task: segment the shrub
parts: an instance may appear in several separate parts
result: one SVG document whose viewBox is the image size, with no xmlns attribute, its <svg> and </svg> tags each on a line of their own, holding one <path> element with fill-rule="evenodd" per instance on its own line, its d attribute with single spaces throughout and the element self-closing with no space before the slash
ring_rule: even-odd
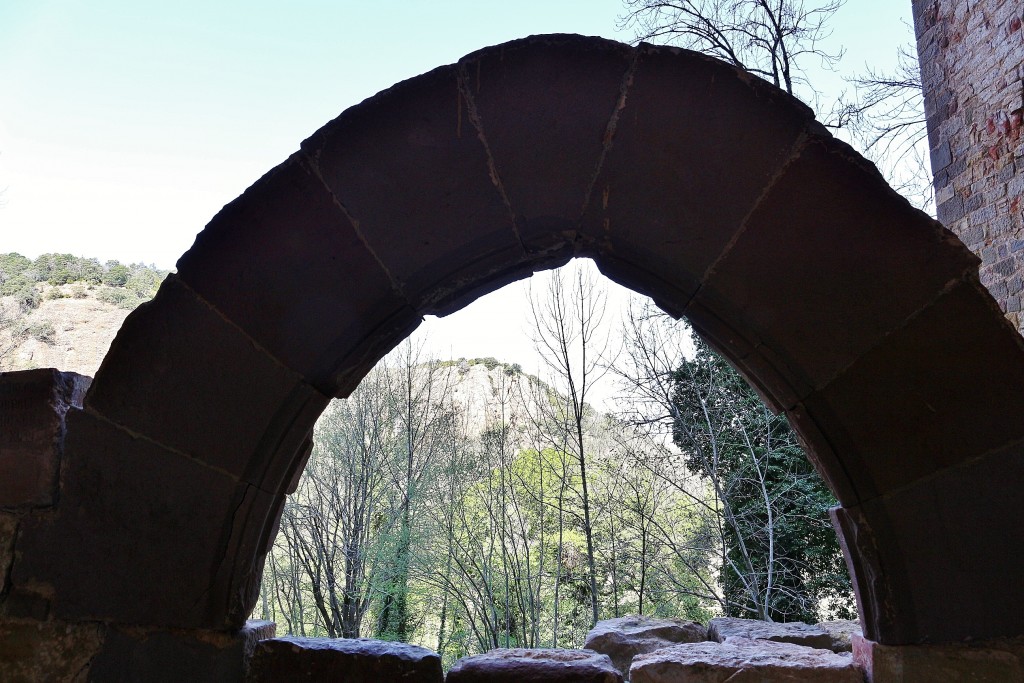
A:
<svg viewBox="0 0 1024 683">
<path fill-rule="evenodd" d="M 26 329 L 28 334 L 32 337 L 47 344 L 52 344 L 56 335 L 56 331 L 51 321 L 39 321 L 28 325 Z"/>
</svg>

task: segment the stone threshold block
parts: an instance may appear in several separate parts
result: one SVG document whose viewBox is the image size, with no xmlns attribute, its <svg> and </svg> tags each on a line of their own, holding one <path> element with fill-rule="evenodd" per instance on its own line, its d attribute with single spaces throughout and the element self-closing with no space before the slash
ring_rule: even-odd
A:
<svg viewBox="0 0 1024 683">
<path fill-rule="evenodd" d="M 90 664 L 87 681 L 91 682 L 124 681 L 212 683 L 240 683 L 245 679 L 246 669 L 255 648 L 260 641 L 274 636 L 276 629 L 274 622 L 259 620 L 248 620 L 242 628 L 233 632 L 202 630 L 110 626 L 104 637 L 103 646 Z"/>
<path fill-rule="evenodd" d="M 496 649 L 489 652 L 464 658 L 458 661 L 448 673 L 447 683 L 622 683 L 623 678 L 608 656 L 589 650 L 545 649 L 512 649 Z"/>
<path fill-rule="evenodd" d="M 249 666 L 248 683 L 275 683 L 285 681 L 303 681 L 307 683 L 382 683 L 392 681 L 406 683 L 442 683 L 444 679 L 439 655 L 420 646 L 361 638 L 354 639 L 304 638 L 291 636 L 261 641 L 256 647 Z"/>
<path fill-rule="evenodd" d="M 676 618 L 658 618 L 634 615 L 599 621 L 587 635 L 584 648 L 608 655 L 615 666 L 624 676 L 628 675 L 630 664 L 635 656 L 657 650 L 674 644 L 707 641 L 707 629 L 699 623 Z"/>
<path fill-rule="evenodd" d="M 729 637 L 723 643 L 709 642 L 676 645 L 636 657 L 629 672 L 631 683 L 674 683 L 684 681 L 688 683 L 770 683 L 776 681 L 790 683 L 864 683 L 863 673 L 854 663 L 850 656 L 792 644 L 735 637 Z"/>
<path fill-rule="evenodd" d="M 969 681 L 973 683 L 1024 683 L 1024 638 L 997 640 L 971 644 L 925 645 L 911 645 L 891 646 L 877 643 L 855 634 L 852 639 L 854 660 L 865 671 L 868 683 L 935 683 L 945 681 Z"/>
<path fill-rule="evenodd" d="M 77 683 L 104 683 L 110 681 L 143 681 L 150 683 L 187 681 L 191 683 L 241 683 L 244 679 L 246 664 L 257 642 L 274 636 L 274 622 L 251 620 L 236 632 L 166 629 L 111 625 L 94 622 L 35 621 L 24 619 L 0 622 L 0 681 L 7 683 L 34 683 L 38 681 L 67 681 Z"/>
<path fill-rule="evenodd" d="M 782 623 L 730 617 L 723 617 L 710 620 L 708 627 L 708 640 L 723 642 L 728 638 L 735 637 L 793 644 L 807 647 L 832 650 L 832 637 L 825 629 L 818 625 L 809 625 L 802 622 L 794 622 Z"/>
</svg>

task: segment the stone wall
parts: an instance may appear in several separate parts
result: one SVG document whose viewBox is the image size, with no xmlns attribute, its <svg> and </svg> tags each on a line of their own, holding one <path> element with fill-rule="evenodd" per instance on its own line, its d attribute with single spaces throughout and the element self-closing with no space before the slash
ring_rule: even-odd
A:
<svg viewBox="0 0 1024 683">
<path fill-rule="evenodd" d="M 1024 316 L 1020 315 L 1024 296 L 1024 143 L 1021 132 L 1024 109 L 1024 29 L 1024 9 L 1019 0 L 983 0 L 972 3 L 954 0 L 912 0 L 920 55 L 938 218 L 982 259 L 981 278 L 1016 328 L 1024 332 Z"/>
</svg>

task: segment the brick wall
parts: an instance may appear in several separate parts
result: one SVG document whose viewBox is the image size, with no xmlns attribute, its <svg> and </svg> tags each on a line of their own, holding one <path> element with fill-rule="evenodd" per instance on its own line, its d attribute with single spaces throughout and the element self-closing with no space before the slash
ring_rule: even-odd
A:
<svg viewBox="0 0 1024 683">
<path fill-rule="evenodd" d="M 1024 5 L 1018 0 L 912 0 L 921 63 L 938 218 L 982 259 L 981 278 L 1016 328 L 1024 333 L 1024 317 L 1021 313 L 1024 294 L 1024 141 L 1021 128 L 1024 115 Z"/>
</svg>

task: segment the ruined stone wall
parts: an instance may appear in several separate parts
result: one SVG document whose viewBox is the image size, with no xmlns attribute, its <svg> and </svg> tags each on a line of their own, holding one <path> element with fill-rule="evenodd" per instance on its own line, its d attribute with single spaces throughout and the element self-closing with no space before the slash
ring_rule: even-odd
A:
<svg viewBox="0 0 1024 683">
<path fill-rule="evenodd" d="M 938 218 L 982 259 L 980 277 L 1018 330 L 1024 331 L 1024 317 L 1021 313 L 1024 295 L 1024 142 L 1021 132 L 1024 109 L 1024 6 L 1016 0 L 912 0 L 921 63 Z"/>
</svg>

